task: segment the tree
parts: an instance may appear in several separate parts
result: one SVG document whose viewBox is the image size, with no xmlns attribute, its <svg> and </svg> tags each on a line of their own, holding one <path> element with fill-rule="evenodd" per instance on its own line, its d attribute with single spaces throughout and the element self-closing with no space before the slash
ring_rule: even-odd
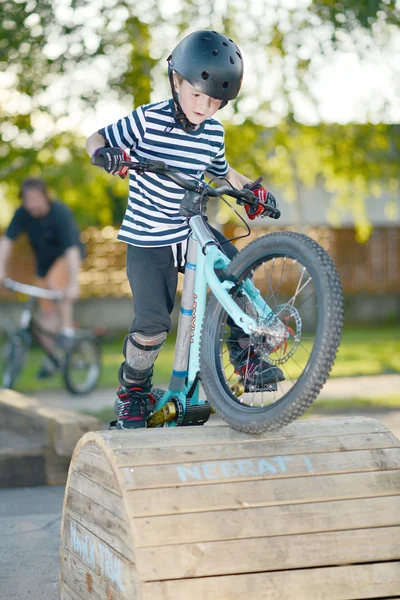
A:
<svg viewBox="0 0 400 600">
<path fill-rule="evenodd" d="M 343 143 L 338 128 L 318 126 L 307 130 L 300 125 L 299 99 L 315 110 L 315 123 L 318 119 L 318 108 L 310 90 L 316 67 L 335 51 L 352 46 L 362 54 L 372 44 L 383 46 L 399 25 L 399 5 L 390 0 L 352 0 L 342 3 L 331 0 L 315 0 L 296 4 L 283 3 L 277 7 L 268 0 L 250 3 L 245 0 L 179 0 L 172 6 L 166 1 L 146 0 L 146 11 L 139 0 L 65 0 L 5 0 L 0 6 L 0 80 L 4 88 L 0 100 L 0 172 L 3 192 L 10 201 L 16 201 L 16 187 L 27 173 L 44 175 L 60 197 L 64 197 L 74 206 L 82 223 L 118 222 L 125 202 L 126 186 L 122 181 L 99 178 L 99 171 L 90 167 L 84 149 L 84 139 L 77 131 L 82 119 L 92 114 L 96 103 L 117 101 L 128 108 L 165 96 L 168 91 L 165 59 L 181 36 L 197 28 L 212 26 L 229 34 L 245 52 L 247 76 L 240 97 L 221 113 L 241 128 L 237 135 L 228 125 L 229 136 L 240 135 L 240 143 L 230 147 L 232 164 L 246 165 L 247 173 L 259 173 L 260 156 L 270 156 L 263 172 L 271 173 L 279 164 L 279 175 L 290 188 L 298 176 L 303 181 L 313 181 L 315 168 L 303 167 L 304 148 L 313 153 L 312 164 L 321 166 L 328 185 L 336 189 L 339 180 L 354 177 L 351 167 L 353 154 L 361 157 L 357 173 L 363 172 L 363 184 L 358 176 L 360 198 L 365 196 L 372 182 L 386 179 L 385 165 L 378 161 L 381 171 L 371 168 L 363 149 L 367 140 L 384 136 L 383 131 L 358 128 L 353 142 Z M 340 146 L 340 158 L 326 149 Z M 81 196 L 91 198 L 82 211 Z M 341 160 L 348 170 L 337 168 Z M 266 128 L 274 125 L 276 132 Z M 251 146 L 243 146 L 245 139 Z M 364 138 L 358 138 L 362 129 Z"/>
</svg>

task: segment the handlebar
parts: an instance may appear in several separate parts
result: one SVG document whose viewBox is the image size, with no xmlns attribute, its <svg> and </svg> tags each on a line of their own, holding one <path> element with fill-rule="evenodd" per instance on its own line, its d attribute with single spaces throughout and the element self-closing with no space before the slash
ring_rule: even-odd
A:
<svg viewBox="0 0 400 600">
<path fill-rule="evenodd" d="M 24 284 L 13 280 L 7 277 L 5 277 L 3 281 L 4 286 L 12 291 L 22 293 L 32 297 L 36 297 L 41 298 L 52 300 L 61 300 L 65 297 L 65 293 L 61 291 L 48 290 L 40 287 L 28 284 Z"/>
<path fill-rule="evenodd" d="M 236 199 L 238 204 L 247 204 L 250 206 L 255 207 L 260 204 L 258 197 L 250 190 L 246 189 L 239 190 L 229 185 L 225 185 L 215 188 L 204 182 L 196 179 L 192 180 L 185 179 L 180 175 L 178 170 L 170 167 L 161 161 L 155 161 L 143 159 L 139 162 L 127 161 L 121 161 L 121 167 L 126 167 L 139 173 L 150 172 L 162 175 L 174 182 L 179 186 L 188 191 L 196 192 L 200 194 L 204 192 L 207 196 L 218 197 L 223 194 L 230 196 Z M 265 215 L 277 220 L 281 215 L 280 210 L 269 205 L 265 205 Z M 101 156 L 91 156 L 91 164 L 100 167 L 104 167 L 104 158 Z"/>
</svg>

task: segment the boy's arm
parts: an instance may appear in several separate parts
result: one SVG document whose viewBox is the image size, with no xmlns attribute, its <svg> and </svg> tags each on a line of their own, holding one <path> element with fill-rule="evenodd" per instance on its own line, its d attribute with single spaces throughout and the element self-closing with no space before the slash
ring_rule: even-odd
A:
<svg viewBox="0 0 400 600">
<path fill-rule="evenodd" d="M 86 144 L 86 148 L 87 152 L 90 157 L 92 156 L 95 150 L 106 145 L 106 140 L 103 135 L 97 132 L 95 132 L 87 138 Z"/>
<path fill-rule="evenodd" d="M 265 204 L 267 203 L 275 207 L 276 205 L 276 201 L 273 195 L 265 188 L 257 180 L 254 185 L 250 186 L 249 187 L 258 198 L 260 204 L 256 207 L 252 207 L 246 204 L 245 203 L 244 207 L 249 219 L 253 220 L 255 217 L 264 213 Z M 250 180 L 230 167 L 225 177 L 236 189 L 241 189 L 248 184 L 253 184 Z M 218 185 L 224 185 L 224 180 L 222 179 L 215 180 Z M 210 178 L 210 176 L 206 171 L 206 176 Z"/>
<path fill-rule="evenodd" d="M 240 173 L 229 167 L 226 177 L 231 184 L 236 188 L 238 189 L 242 189 L 246 184 L 251 183 L 249 179 Z"/>
<path fill-rule="evenodd" d="M 212 179 L 218 185 L 222 185 L 226 184 L 226 178 L 236 189 L 241 189 L 247 184 L 251 181 L 243 175 L 233 169 L 230 166 L 226 175 L 224 179 L 220 178 L 215 179 L 215 176 L 207 172 L 205 174 L 208 178 Z"/>
</svg>

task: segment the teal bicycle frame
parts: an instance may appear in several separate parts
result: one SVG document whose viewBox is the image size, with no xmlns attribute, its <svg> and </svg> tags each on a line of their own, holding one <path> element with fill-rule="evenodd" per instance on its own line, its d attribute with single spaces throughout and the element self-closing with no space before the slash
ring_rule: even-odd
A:
<svg viewBox="0 0 400 600">
<path fill-rule="evenodd" d="M 180 403 L 184 415 L 186 408 L 186 401 L 189 397 L 191 406 L 206 403 L 199 398 L 200 348 L 201 332 L 206 309 L 207 286 L 235 323 L 247 334 L 263 333 L 256 319 L 243 311 L 229 293 L 236 283 L 228 280 L 221 281 L 214 269 L 225 269 L 231 261 L 218 247 L 218 243 L 200 216 L 194 216 L 188 221 L 192 232 L 189 238 L 183 290 L 181 303 L 172 373 L 168 389 L 155 406 L 155 412 L 165 406 L 172 398 Z M 240 287 L 241 292 L 251 302 L 255 313 L 265 320 L 273 312 L 249 279 L 245 279 Z M 167 426 L 177 426 L 176 420 L 171 420 Z M 286 330 L 281 323 L 282 333 Z"/>
</svg>

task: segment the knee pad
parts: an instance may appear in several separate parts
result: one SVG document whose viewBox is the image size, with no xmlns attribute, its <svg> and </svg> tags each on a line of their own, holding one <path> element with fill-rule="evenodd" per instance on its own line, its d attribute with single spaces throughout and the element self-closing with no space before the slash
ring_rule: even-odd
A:
<svg viewBox="0 0 400 600">
<path fill-rule="evenodd" d="M 125 357 L 125 361 L 123 364 L 123 374 L 128 380 L 142 382 L 148 379 L 152 375 L 154 363 L 167 336 L 166 332 L 150 336 L 145 336 L 139 333 L 135 332 L 126 336 L 123 345 L 123 353 Z"/>
</svg>

